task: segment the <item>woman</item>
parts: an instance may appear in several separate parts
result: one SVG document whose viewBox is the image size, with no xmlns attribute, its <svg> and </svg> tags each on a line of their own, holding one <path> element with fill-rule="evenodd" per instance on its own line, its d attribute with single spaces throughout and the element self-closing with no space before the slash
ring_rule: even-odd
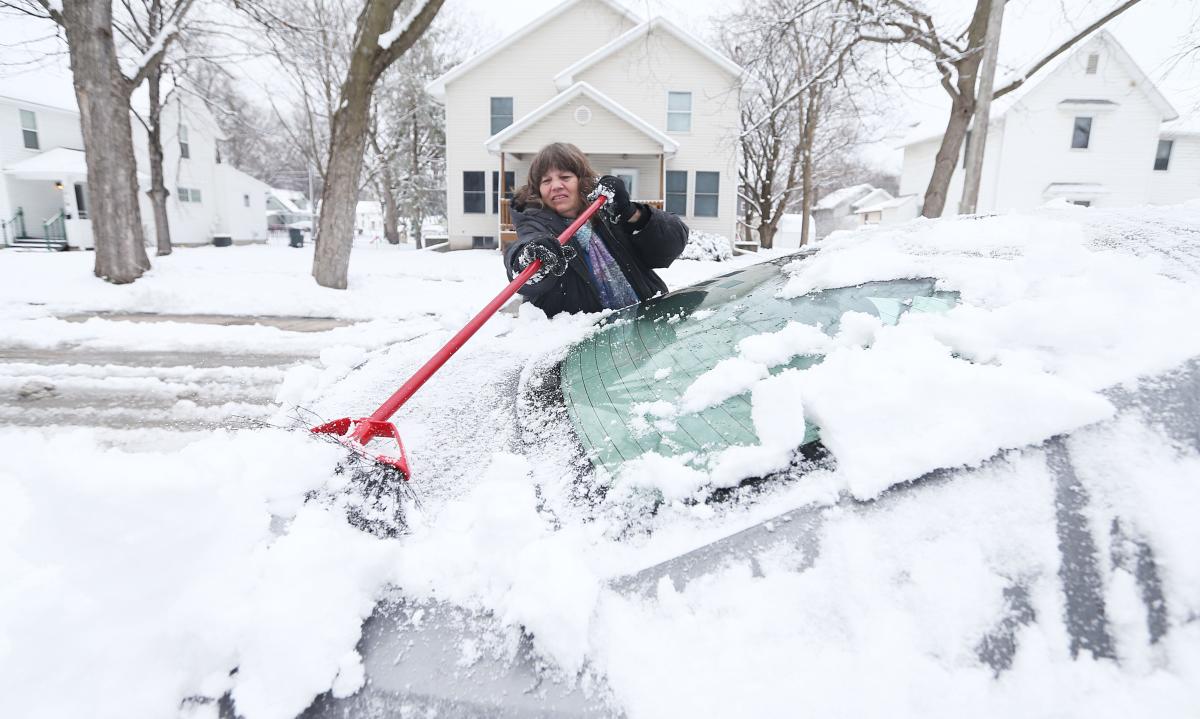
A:
<svg viewBox="0 0 1200 719">
<path fill-rule="evenodd" d="M 652 269 L 668 267 L 685 247 L 689 232 L 685 224 L 672 214 L 630 201 L 627 189 L 619 178 L 608 176 L 597 179 L 585 155 L 574 145 L 556 142 L 541 149 L 531 161 L 528 183 L 517 191 L 512 200 L 512 219 L 518 238 L 504 254 L 510 279 L 537 258 L 543 261 L 542 269 L 518 291 L 550 317 L 560 312 L 589 312 L 626 307 L 667 291 L 666 285 Z M 556 239 L 588 205 L 586 198 L 599 182 L 613 199 L 577 231 L 565 247 Z"/>
</svg>

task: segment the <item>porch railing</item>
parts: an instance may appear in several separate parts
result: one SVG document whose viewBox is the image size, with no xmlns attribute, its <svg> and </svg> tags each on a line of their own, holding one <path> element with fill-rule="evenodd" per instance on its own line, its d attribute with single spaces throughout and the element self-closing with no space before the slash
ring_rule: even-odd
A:
<svg viewBox="0 0 1200 719">
<path fill-rule="evenodd" d="M 21 238 L 27 237 L 25 225 L 23 208 L 18 208 L 12 218 L 4 223 L 5 227 L 4 235 L 6 244 L 11 244 L 13 240 Z"/>
<path fill-rule="evenodd" d="M 61 211 L 43 222 L 43 229 L 47 250 L 52 250 L 67 246 L 67 237 L 64 212 Z"/>
</svg>

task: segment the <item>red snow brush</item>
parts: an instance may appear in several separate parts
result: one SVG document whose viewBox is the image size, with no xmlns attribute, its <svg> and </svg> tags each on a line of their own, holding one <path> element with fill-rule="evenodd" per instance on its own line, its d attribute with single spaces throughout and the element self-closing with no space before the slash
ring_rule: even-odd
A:
<svg viewBox="0 0 1200 719">
<path fill-rule="evenodd" d="M 412 477 L 404 448 L 397 429 L 390 419 L 416 392 L 435 373 L 472 337 L 479 328 L 499 310 L 542 266 L 542 260 L 535 260 L 525 268 L 490 302 L 422 366 L 394 393 L 368 417 L 355 420 L 348 418 L 337 419 L 312 428 L 311 433 L 343 436 L 342 442 L 355 454 L 369 458 L 382 467 L 399 471 L 406 482 Z M 603 194 L 598 194 L 591 203 L 557 239 L 560 245 L 566 245 L 575 232 L 610 198 Z M 372 456 L 366 447 L 374 438 L 388 437 L 396 439 L 397 452 L 394 456 L 383 454 Z"/>
</svg>

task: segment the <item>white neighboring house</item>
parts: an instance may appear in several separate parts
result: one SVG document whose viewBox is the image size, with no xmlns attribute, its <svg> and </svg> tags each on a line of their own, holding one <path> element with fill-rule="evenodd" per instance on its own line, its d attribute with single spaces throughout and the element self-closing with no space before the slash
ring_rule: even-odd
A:
<svg viewBox="0 0 1200 719">
<path fill-rule="evenodd" d="M 4 221 L 4 241 L 11 245 L 30 240 L 61 242 L 72 248 L 92 248 L 85 153 L 73 90 L 53 76 L 39 74 L 36 80 L 45 86 L 32 86 L 28 79 L 0 78 L 0 221 Z M 174 245 L 210 244 L 214 236 L 226 235 L 237 242 L 266 241 L 265 201 L 266 185 L 220 160 L 218 143 L 223 138 L 213 118 L 201 101 L 185 99 L 177 92 L 163 110 L 164 177 L 168 192 L 168 220 Z M 146 131 L 136 118 L 131 117 L 139 183 L 139 200 L 147 245 L 155 245 L 153 215 L 146 191 L 150 186 Z"/>
<path fill-rule="evenodd" d="M 308 198 L 303 192 L 272 187 L 266 193 L 266 212 L 268 229 L 272 231 L 286 231 L 288 227 L 298 223 L 308 223 L 307 228 L 311 230 L 313 215 Z"/>
<path fill-rule="evenodd" d="M 384 233 L 383 226 L 383 213 L 381 203 L 377 201 L 361 200 L 357 202 L 355 214 L 355 228 L 357 236 L 367 238 L 383 237 Z"/>
<path fill-rule="evenodd" d="M 869 184 L 860 184 L 835 190 L 816 201 L 813 207 L 812 214 L 816 229 L 816 238 L 823 238 L 835 230 L 852 229 L 862 223 L 853 213 L 854 204 L 874 193 L 881 192 Z"/>
<path fill-rule="evenodd" d="M 1056 198 L 1081 205 L 1104 206 L 1175 203 L 1200 197 L 1200 128 L 1183 127 L 1177 112 L 1111 34 L 1102 29 L 1030 77 L 1021 87 L 994 102 L 988 132 L 977 211 L 984 212 L 1034 208 Z M 925 193 L 941 138 L 941 130 L 918 130 L 903 144 L 904 156 L 900 185 L 900 195 Z M 960 158 L 948 190 L 946 212 L 956 213 L 962 193 L 964 158 Z"/>
<path fill-rule="evenodd" d="M 781 216 L 773 242 L 773 248 L 777 249 L 790 248 L 799 248 L 803 230 L 803 215 L 799 213 L 786 213 Z M 808 222 L 809 226 L 809 237 L 810 241 L 817 239 L 816 234 L 816 225 L 813 217 L 810 213 Z"/>
<path fill-rule="evenodd" d="M 634 200 L 653 203 L 681 216 L 692 229 L 733 238 L 735 233 L 738 108 L 741 67 L 662 17 L 643 21 L 612 0 L 568 0 L 430 83 L 426 91 L 445 105 L 447 180 L 447 227 L 451 249 L 497 246 L 497 238 L 511 239 L 507 203 L 499 200 L 526 182 L 531 155 L 551 141 L 571 142 L 583 149 L 597 172 L 623 177 Z"/>
</svg>

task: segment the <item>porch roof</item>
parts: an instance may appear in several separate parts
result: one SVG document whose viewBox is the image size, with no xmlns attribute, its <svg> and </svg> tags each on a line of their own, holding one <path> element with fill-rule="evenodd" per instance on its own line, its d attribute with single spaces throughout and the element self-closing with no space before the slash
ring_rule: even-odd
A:
<svg viewBox="0 0 1200 719">
<path fill-rule="evenodd" d="M 86 179 L 87 173 L 85 154 L 82 150 L 58 147 L 40 153 L 32 157 L 7 165 L 4 169 L 4 173 L 18 179 L 31 180 L 60 180 L 66 182 Z"/>
<path fill-rule="evenodd" d="M 615 117 L 633 131 L 642 144 L 666 155 L 674 155 L 680 146 L 677 142 L 588 83 L 580 81 L 576 83 L 500 132 L 487 139 L 484 144 L 488 151 L 495 154 L 506 151 L 527 151 L 531 148 L 513 149 L 512 143 L 534 126 L 549 118 L 577 98 L 586 98 Z M 587 125 L 591 120 L 592 113 L 589 107 L 587 114 L 588 120 L 572 119 L 572 135 L 579 135 L 580 139 L 574 142 L 586 153 L 622 153 L 622 149 L 618 147 L 589 147 Z"/>
</svg>

